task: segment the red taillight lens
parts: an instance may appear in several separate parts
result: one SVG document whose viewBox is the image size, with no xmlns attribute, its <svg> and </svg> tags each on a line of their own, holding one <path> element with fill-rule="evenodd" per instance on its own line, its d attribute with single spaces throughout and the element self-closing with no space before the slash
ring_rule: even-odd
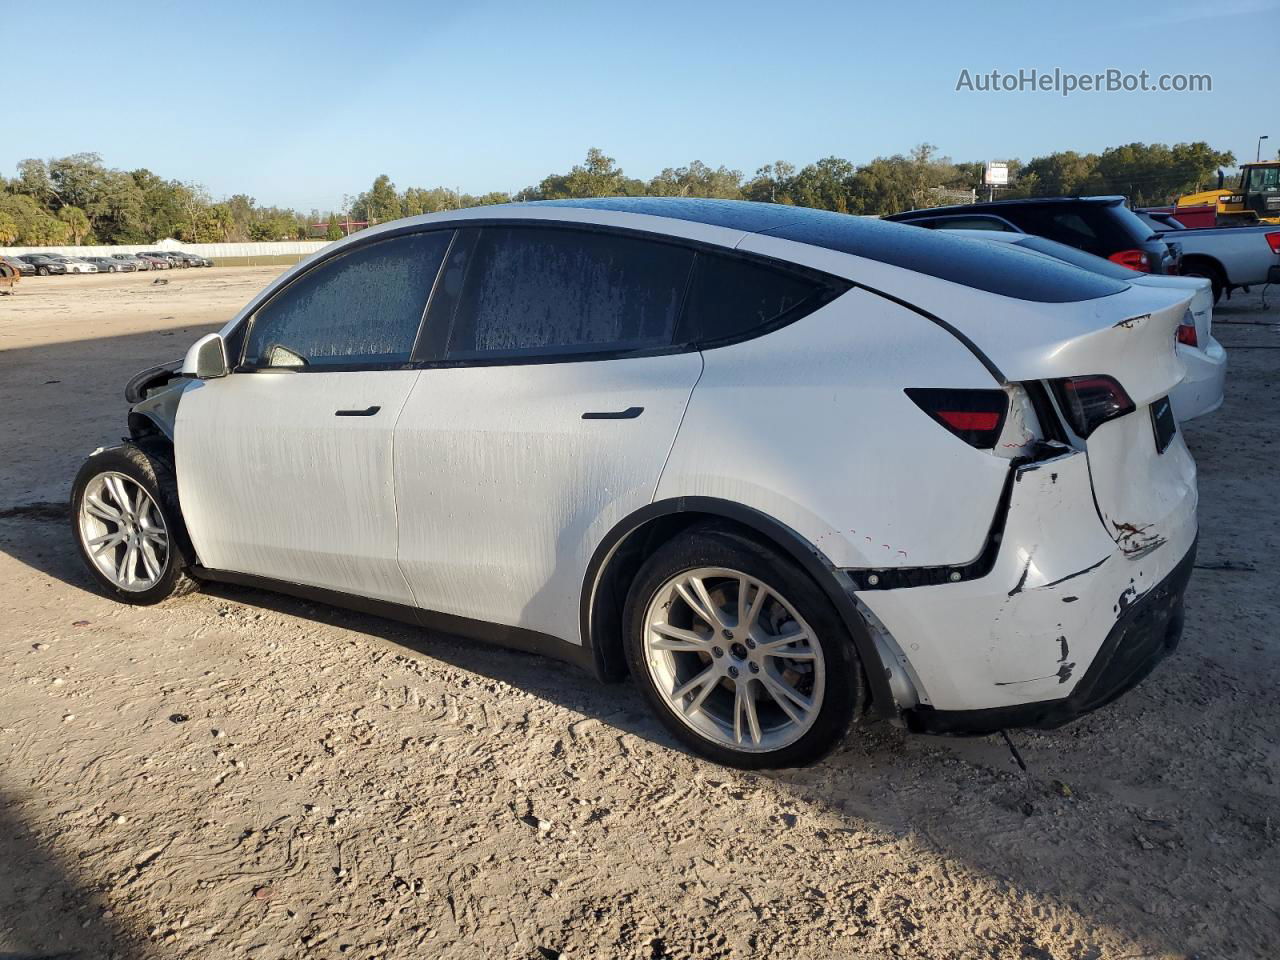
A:
<svg viewBox="0 0 1280 960">
<path fill-rule="evenodd" d="M 1134 249 L 1117 252 L 1111 255 L 1108 259 L 1127 268 L 1140 272 L 1151 273 L 1150 259 L 1147 253 Z"/>
<path fill-rule="evenodd" d="M 1280 254 L 1280 232 L 1273 232 L 1265 235 L 1266 240 L 1274 254 Z"/>
<path fill-rule="evenodd" d="M 1076 434 L 1082 438 L 1088 437 L 1102 423 L 1131 412 L 1135 409 L 1134 404 L 1122 387 L 1113 378 L 1103 375 L 1089 375 L 1053 381 L 1053 387 L 1063 411 Z"/>
<path fill-rule="evenodd" d="M 1193 347 L 1198 347 L 1198 336 L 1196 328 L 1193 322 L 1184 322 L 1178 326 L 1176 333 L 1176 342 Z"/>
<path fill-rule="evenodd" d="M 909 388 L 904 391 L 918 407 L 954 435 L 978 449 L 993 449 L 998 439 L 1008 407 L 1008 397 L 1002 390 L 985 390 Z"/>
</svg>

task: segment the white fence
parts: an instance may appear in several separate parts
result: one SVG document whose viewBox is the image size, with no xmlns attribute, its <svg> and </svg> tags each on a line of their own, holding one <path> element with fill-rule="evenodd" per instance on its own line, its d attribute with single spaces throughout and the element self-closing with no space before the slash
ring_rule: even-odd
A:
<svg viewBox="0 0 1280 960">
<path fill-rule="evenodd" d="M 173 239 L 167 239 L 155 243 L 136 245 L 48 246 L 0 247 L 0 254 L 15 256 L 31 253 L 50 253 L 68 256 L 108 256 L 119 253 L 135 253 L 153 250 L 183 250 L 216 260 L 220 258 L 237 260 L 260 258 L 267 260 L 274 258 L 291 257 L 298 259 L 312 254 L 328 245 L 328 241 L 300 241 L 221 243 L 183 243 Z"/>
</svg>

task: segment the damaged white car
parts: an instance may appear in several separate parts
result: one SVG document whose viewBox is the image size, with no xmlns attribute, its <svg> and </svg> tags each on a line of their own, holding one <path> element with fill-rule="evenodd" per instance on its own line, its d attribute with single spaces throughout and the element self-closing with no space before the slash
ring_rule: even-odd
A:
<svg viewBox="0 0 1280 960">
<path fill-rule="evenodd" d="M 1196 473 L 1167 398 L 1185 373 L 1174 343 L 1192 292 L 1141 286 L 944 232 L 783 206 L 705 200 L 617 198 L 487 207 L 402 220 L 343 239 L 279 277 L 222 329 L 194 344 L 184 361 L 142 373 L 129 384 L 131 442 L 92 454 L 73 484 L 73 531 L 89 570 L 105 590 L 127 603 L 153 603 L 206 580 L 256 585 L 390 615 L 448 633 L 539 651 L 582 666 L 604 681 L 632 676 L 662 724 L 691 749 L 735 767 L 778 767 L 815 761 L 841 740 L 851 722 L 898 718 L 915 730 L 958 733 L 1059 725 L 1125 692 L 1177 643 L 1196 537 Z"/>
</svg>

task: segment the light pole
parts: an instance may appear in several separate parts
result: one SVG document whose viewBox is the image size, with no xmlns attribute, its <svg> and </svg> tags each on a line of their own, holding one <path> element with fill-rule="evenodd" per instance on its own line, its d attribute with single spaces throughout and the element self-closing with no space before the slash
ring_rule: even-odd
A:
<svg viewBox="0 0 1280 960">
<path fill-rule="evenodd" d="M 1261 135 L 1258 139 L 1256 154 L 1255 158 L 1255 162 L 1260 162 L 1261 141 L 1269 139 L 1269 135 Z"/>
</svg>

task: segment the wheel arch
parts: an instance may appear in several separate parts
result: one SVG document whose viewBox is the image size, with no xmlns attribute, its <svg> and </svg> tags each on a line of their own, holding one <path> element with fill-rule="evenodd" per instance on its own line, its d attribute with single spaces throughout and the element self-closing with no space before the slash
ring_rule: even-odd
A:
<svg viewBox="0 0 1280 960">
<path fill-rule="evenodd" d="M 1211 255 L 1200 253 L 1184 255 L 1182 262 L 1182 273 L 1186 276 L 1193 268 L 1200 267 L 1206 271 L 1206 275 L 1212 280 L 1216 275 L 1223 291 L 1231 289 L 1232 285 L 1227 271 L 1224 264 Z"/>
<path fill-rule="evenodd" d="M 596 675 L 604 681 L 622 680 L 627 674 L 622 635 L 621 614 L 626 592 L 641 564 L 656 548 L 694 524 L 710 520 L 723 521 L 791 558 L 808 574 L 830 600 L 852 638 L 863 667 L 870 695 L 869 713 L 880 718 L 890 716 L 895 708 L 887 675 L 873 639 L 854 601 L 852 581 L 794 529 L 757 509 L 719 498 L 689 495 L 655 502 L 636 511 L 615 525 L 596 547 L 584 576 L 580 607 L 580 627 L 584 645 L 590 652 Z"/>
</svg>

